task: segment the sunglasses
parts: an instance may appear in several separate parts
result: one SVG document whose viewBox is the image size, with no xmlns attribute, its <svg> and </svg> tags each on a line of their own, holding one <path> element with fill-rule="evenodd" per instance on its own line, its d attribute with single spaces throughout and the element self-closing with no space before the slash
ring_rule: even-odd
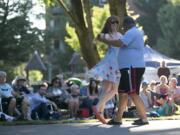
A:
<svg viewBox="0 0 180 135">
<path fill-rule="evenodd" d="M 60 81 L 56 81 L 53 83 L 60 83 Z"/>
<path fill-rule="evenodd" d="M 111 21 L 111 24 L 116 24 L 114 23 L 118 24 L 120 22 L 116 21 Z"/>
</svg>

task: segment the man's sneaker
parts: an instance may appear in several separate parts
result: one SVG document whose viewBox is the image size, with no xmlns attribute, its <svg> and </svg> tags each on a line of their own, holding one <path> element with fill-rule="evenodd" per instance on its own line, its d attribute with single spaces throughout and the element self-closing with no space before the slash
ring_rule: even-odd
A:
<svg viewBox="0 0 180 135">
<path fill-rule="evenodd" d="M 117 122 L 113 120 L 115 119 L 111 119 L 110 122 L 109 120 L 107 124 L 110 125 L 122 125 L 122 122 Z"/>
<path fill-rule="evenodd" d="M 139 120 L 135 120 L 132 124 L 133 125 L 148 125 L 150 123 L 148 121 L 144 121 L 141 119 L 137 119 Z"/>
</svg>

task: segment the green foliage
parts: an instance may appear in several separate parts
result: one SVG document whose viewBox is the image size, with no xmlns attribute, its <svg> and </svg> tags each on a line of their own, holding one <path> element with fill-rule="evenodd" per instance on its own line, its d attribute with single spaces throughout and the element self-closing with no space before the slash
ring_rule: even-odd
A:
<svg viewBox="0 0 180 135">
<path fill-rule="evenodd" d="M 145 32 L 146 35 L 148 36 L 147 43 L 148 44 L 152 46 L 155 46 L 157 42 L 158 37 L 162 35 L 162 33 L 159 22 L 158 23 L 158 18 L 157 14 L 159 9 L 168 2 L 166 1 L 168 0 L 135 0 L 137 1 L 133 1 L 137 7 L 140 11 L 140 16 L 137 20 L 140 25 L 144 27 L 143 28 Z"/>
<path fill-rule="evenodd" d="M 109 11 L 109 7 L 107 4 L 102 8 L 101 8 L 97 6 L 93 6 L 92 10 L 93 12 L 92 16 L 93 28 L 94 33 L 95 37 L 96 37 L 98 33 L 100 33 L 103 27 L 106 20 L 110 15 Z M 79 43 L 78 38 L 75 32 L 75 28 L 74 28 L 68 23 L 67 22 L 66 29 L 69 36 L 67 36 L 66 35 L 65 40 L 67 43 L 69 45 L 76 51 L 79 53 L 80 53 L 80 47 Z M 104 56 L 107 49 L 107 46 L 100 42 L 97 42 L 97 46 L 98 52 L 101 58 Z M 129 16 L 130 15 L 135 19 L 136 19 L 140 16 L 136 15 L 135 15 L 131 12 L 133 11 L 128 11 Z M 146 39 L 147 39 L 147 36 L 143 37 Z M 139 26 L 140 30 L 141 29 L 143 28 Z"/>
<path fill-rule="evenodd" d="M 9 1 L 3 0 L 1 0 L 0 3 L 0 12 L 1 10 L 0 17 L 0 61 L 2 61 L 0 67 L 0 69 L 3 69 L 8 72 L 10 76 L 13 75 L 14 69 L 15 67 L 24 62 L 27 62 L 31 53 L 35 49 L 40 49 L 42 50 L 44 48 L 42 40 L 43 38 L 43 31 L 41 31 L 36 28 L 31 28 L 32 23 L 29 20 L 28 14 L 33 5 L 31 0 L 15 1 L 10 1 L 7 3 Z"/>
<path fill-rule="evenodd" d="M 69 23 L 66 24 L 66 29 L 68 36 L 65 37 L 65 41 L 69 46 L 75 50 L 75 51 L 80 53 L 81 51 L 80 50 L 80 46 L 78 38 L 75 32 L 75 28 L 72 27 L 72 25 L 71 27 Z"/>
<path fill-rule="evenodd" d="M 127 5 L 127 15 L 132 17 L 133 19 L 137 21 L 138 20 L 140 16 L 139 14 L 135 14 L 135 13 L 132 9 L 131 11 L 129 5 Z M 136 25 L 139 29 L 140 30 L 144 32 L 144 29 L 142 25 L 141 25 L 137 22 L 136 21 Z M 147 42 L 148 38 L 148 36 L 144 33 L 144 38 L 145 44 Z"/>
<path fill-rule="evenodd" d="M 180 0 L 171 0 L 168 4 L 162 7 L 158 13 L 158 19 L 162 33 L 162 36 L 159 37 L 158 42 L 158 49 L 168 55 L 175 58 L 180 59 L 180 47 L 179 49 L 180 41 L 180 31 L 179 27 L 180 21 Z"/>
<path fill-rule="evenodd" d="M 93 8 L 93 14 L 92 18 L 93 26 L 95 36 L 96 38 L 97 34 L 99 34 L 103 28 L 105 22 L 108 17 L 110 16 L 109 7 L 110 6 L 106 5 L 102 8 L 95 6 Z M 97 49 L 100 56 L 101 57 L 103 57 L 107 49 L 107 46 L 102 43 L 98 42 L 97 43 Z"/>
<path fill-rule="evenodd" d="M 11 83 L 11 82 L 14 78 L 15 74 L 13 70 L 14 69 L 14 65 L 12 68 L 12 65 L 8 63 L 5 64 L 1 63 L 0 66 L 0 70 L 5 71 L 7 74 L 7 82 L 10 83 Z"/>
<path fill-rule="evenodd" d="M 108 17 L 110 16 L 109 9 L 108 5 L 105 5 L 104 8 L 102 8 L 95 6 L 92 8 L 93 14 L 92 13 L 92 18 L 94 34 L 96 36 L 102 29 L 107 18 Z M 68 34 L 69 35 L 65 37 L 65 39 L 66 43 L 72 47 L 73 49 L 79 53 L 80 53 L 80 47 L 78 38 L 75 32 L 75 28 L 69 25 L 71 24 L 67 23 L 66 28 Z M 107 48 L 108 47 L 102 44 L 103 43 L 98 42 L 97 45 L 97 47 L 100 57 L 103 57 Z"/>
<path fill-rule="evenodd" d="M 171 1 L 170 2 L 174 5 L 180 5 L 180 0 L 173 0 Z"/>
<path fill-rule="evenodd" d="M 33 70 L 29 72 L 29 82 L 34 83 L 42 80 L 43 76 L 41 72 L 36 70 Z"/>
</svg>

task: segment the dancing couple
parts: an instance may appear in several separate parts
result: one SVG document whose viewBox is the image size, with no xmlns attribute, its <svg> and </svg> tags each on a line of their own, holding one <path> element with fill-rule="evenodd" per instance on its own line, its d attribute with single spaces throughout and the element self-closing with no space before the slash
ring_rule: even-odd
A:
<svg viewBox="0 0 180 135">
<path fill-rule="evenodd" d="M 93 111 L 96 116 L 96 118 L 104 124 L 117 125 L 122 125 L 122 120 L 123 114 L 126 108 L 129 96 L 130 96 L 135 105 L 140 118 L 132 123 L 135 125 L 142 125 L 149 124 L 146 114 L 145 108 L 143 102 L 139 96 L 139 90 L 142 77 L 145 71 L 145 63 L 143 54 L 144 44 L 143 36 L 143 32 L 138 29 L 135 22 L 131 17 L 127 16 L 124 18 L 123 23 L 124 35 L 118 32 L 119 22 L 117 16 L 110 16 L 106 21 L 103 29 L 101 33 L 97 36 L 97 40 L 98 40 L 108 45 L 108 50 L 104 58 L 88 72 L 90 76 L 96 79 L 101 79 L 102 81 L 104 91 L 99 97 L 99 101 L 97 105 L 92 107 Z M 104 109 L 106 102 L 112 98 L 118 91 L 119 97 L 118 110 L 114 118 L 107 122 L 104 116 Z"/>
</svg>

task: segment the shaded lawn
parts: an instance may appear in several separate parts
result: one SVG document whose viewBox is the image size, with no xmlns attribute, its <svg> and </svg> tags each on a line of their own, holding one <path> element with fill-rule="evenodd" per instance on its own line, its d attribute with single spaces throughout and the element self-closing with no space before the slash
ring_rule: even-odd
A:
<svg viewBox="0 0 180 135">
<path fill-rule="evenodd" d="M 76 120 L 69 120 L 66 118 L 67 119 L 57 120 L 40 120 L 24 121 L 20 121 L 6 122 L 0 121 L 0 125 L 10 125 L 8 126 L 15 125 L 37 125 L 52 124 L 56 124 L 71 123 L 94 123 L 99 121 L 96 119 L 92 119 Z M 175 115 L 171 116 L 167 116 L 155 117 L 148 117 L 148 120 L 152 121 L 153 120 L 180 120 L 180 108 L 178 105 L 178 110 Z M 123 118 L 123 121 L 132 121 L 138 118 Z"/>
</svg>

